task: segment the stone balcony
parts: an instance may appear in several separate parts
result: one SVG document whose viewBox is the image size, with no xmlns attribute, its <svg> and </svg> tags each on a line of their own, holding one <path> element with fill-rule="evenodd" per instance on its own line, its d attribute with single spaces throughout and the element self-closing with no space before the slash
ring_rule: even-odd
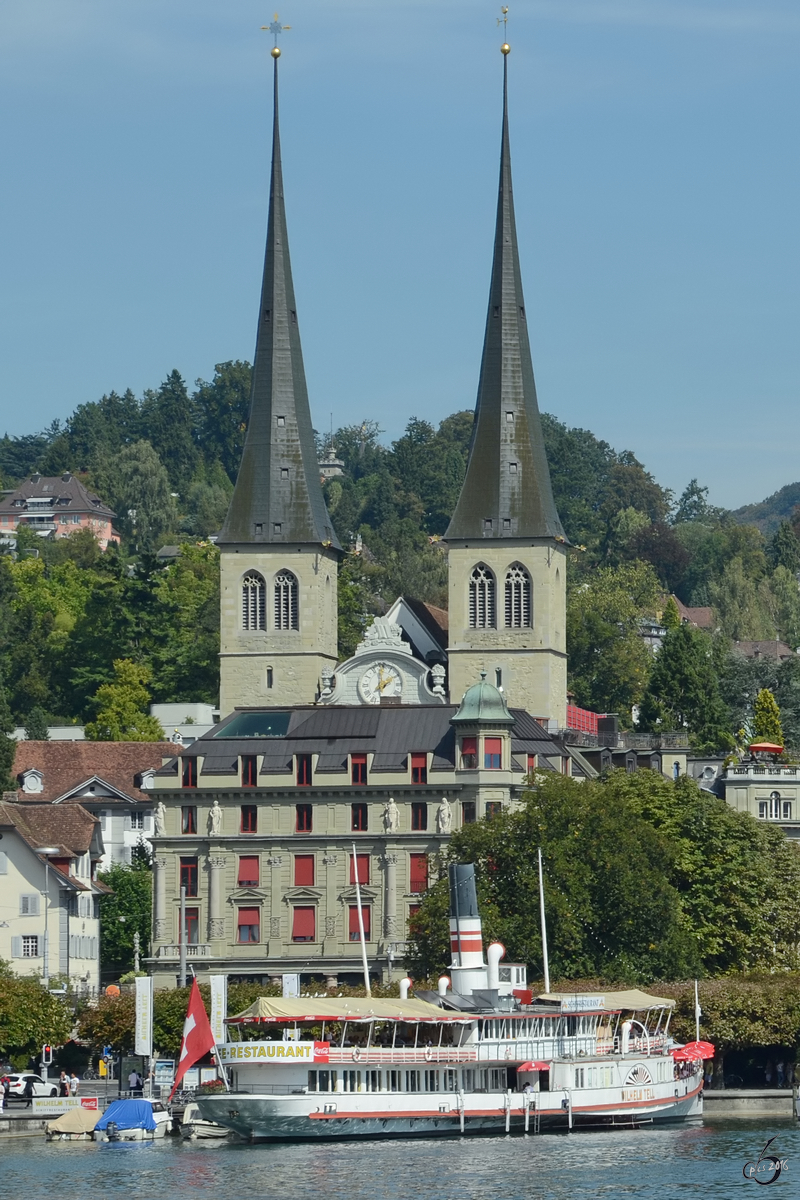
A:
<svg viewBox="0 0 800 1200">
<path fill-rule="evenodd" d="M 211 944 L 206 943 L 187 944 L 186 949 L 187 960 L 212 957 L 212 949 Z M 179 960 L 180 956 L 180 948 L 179 944 L 166 944 L 159 947 L 156 952 L 155 957 L 159 959 L 170 959 Z"/>
<path fill-rule="evenodd" d="M 729 780 L 741 778 L 741 783 L 753 778 L 766 779 L 772 779 L 785 778 L 797 782 L 800 777 L 800 768 L 796 766 L 783 766 L 779 764 L 747 763 L 728 767 L 723 774 L 723 778 Z"/>
</svg>

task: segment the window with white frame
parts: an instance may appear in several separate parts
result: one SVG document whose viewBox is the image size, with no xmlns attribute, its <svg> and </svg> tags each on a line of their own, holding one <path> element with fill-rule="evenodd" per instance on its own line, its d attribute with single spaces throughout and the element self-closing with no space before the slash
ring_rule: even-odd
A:
<svg viewBox="0 0 800 1200">
<path fill-rule="evenodd" d="M 35 958 L 39 957 L 39 939 L 38 935 L 23 935 L 21 939 L 22 949 L 22 957 L 27 958 Z"/>
<path fill-rule="evenodd" d="M 143 811 L 131 812 L 130 817 L 132 830 L 144 830 L 144 821 L 145 815 Z"/>
<path fill-rule="evenodd" d="M 24 894 L 20 895 L 20 903 L 19 912 L 20 916 L 38 916 L 40 913 L 40 894 L 34 893 L 32 894 Z"/>
</svg>

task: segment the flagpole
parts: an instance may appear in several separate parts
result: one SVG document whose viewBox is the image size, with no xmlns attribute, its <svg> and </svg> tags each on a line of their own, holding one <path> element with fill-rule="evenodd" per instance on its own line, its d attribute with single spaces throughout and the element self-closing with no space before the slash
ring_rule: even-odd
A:
<svg viewBox="0 0 800 1200">
<path fill-rule="evenodd" d="M 355 870 L 356 893 L 360 938 L 364 978 L 365 982 L 366 996 L 371 997 L 371 990 L 369 974 L 361 898 L 359 877 L 358 858 L 356 851 L 356 844 L 353 842 L 353 859 Z"/>
</svg>

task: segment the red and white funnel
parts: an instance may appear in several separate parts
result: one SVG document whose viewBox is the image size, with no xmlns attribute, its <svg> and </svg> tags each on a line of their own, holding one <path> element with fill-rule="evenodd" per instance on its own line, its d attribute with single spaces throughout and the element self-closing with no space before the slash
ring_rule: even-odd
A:
<svg viewBox="0 0 800 1200">
<path fill-rule="evenodd" d="M 473 864 L 451 864 L 449 869 L 450 913 L 450 935 L 452 959 L 451 971 L 453 992 L 464 995 L 487 987 L 487 973 L 483 953 L 482 926 L 478 909 L 475 882 L 475 868 Z"/>
</svg>

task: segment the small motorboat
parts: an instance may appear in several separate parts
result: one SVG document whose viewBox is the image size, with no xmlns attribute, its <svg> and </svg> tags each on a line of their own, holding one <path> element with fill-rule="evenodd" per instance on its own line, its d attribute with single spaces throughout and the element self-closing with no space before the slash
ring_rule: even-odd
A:
<svg viewBox="0 0 800 1200">
<path fill-rule="evenodd" d="M 147 1141 L 164 1138 L 171 1123 L 171 1115 L 160 1101 L 145 1099 L 122 1099 L 114 1102 L 108 1107 L 95 1125 L 95 1140 L 112 1142 Z"/>
<path fill-rule="evenodd" d="M 187 1103 L 181 1121 L 180 1133 L 183 1138 L 194 1140 L 228 1140 L 233 1136 L 230 1130 L 223 1126 L 203 1118 L 196 1103 Z"/>
<path fill-rule="evenodd" d="M 68 1110 L 47 1124 L 45 1133 L 47 1141 L 92 1141 L 95 1127 L 100 1117 L 99 1112 L 95 1109 L 76 1107 Z"/>
</svg>

